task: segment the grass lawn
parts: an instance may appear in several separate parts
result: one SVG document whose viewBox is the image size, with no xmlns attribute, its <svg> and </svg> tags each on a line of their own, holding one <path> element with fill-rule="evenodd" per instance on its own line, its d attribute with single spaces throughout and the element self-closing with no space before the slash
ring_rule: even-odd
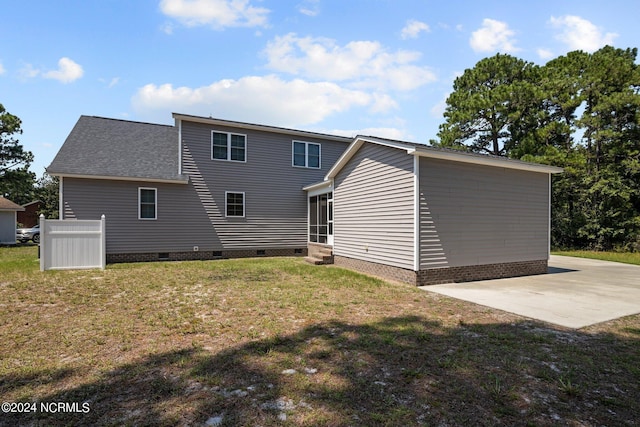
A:
<svg viewBox="0 0 640 427">
<path fill-rule="evenodd" d="M 260 425 L 323 426 L 430 425 L 455 426 L 484 425 L 568 425 L 573 426 L 636 425 L 640 417 L 640 316 L 633 316 L 575 331 L 553 327 L 506 313 L 332 267 L 307 265 L 301 258 L 268 258 L 237 260 L 124 264 L 111 265 L 105 270 L 39 272 L 35 247 L 0 248 L 0 402 L 36 403 L 36 413 L 0 413 L 0 425 Z M 70 404 L 54 413 L 42 411 L 39 402 Z"/>
<path fill-rule="evenodd" d="M 640 252 L 629 253 L 615 252 L 584 251 L 554 251 L 553 254 L 558 255 L 579 257 L 604 260 L 631 264 L 640 265 Z"/>
</svg>

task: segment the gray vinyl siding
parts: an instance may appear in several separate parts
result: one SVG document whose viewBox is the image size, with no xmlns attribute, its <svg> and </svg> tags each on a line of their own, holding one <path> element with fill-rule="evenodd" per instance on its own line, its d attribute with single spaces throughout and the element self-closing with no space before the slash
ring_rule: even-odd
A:
<svg viewBox="0 0 640 427">
<path fill-rule="evenodd" d="M 347 147 L 349 143 L 325 140 L 318 138 L 305 138 L 278 133 L 212 126 L 198 123 L 182 122 L 183 155 L 183 173 L 189 175 L 198 196 L 206 210 L 206 214 L 218 237 L 222 248 L 229 249 L 238 249 L 258 247 L 277 248 L 305 247 L 307 241 L 307 197 L 303 187 L 323 180 L 325 174 Z M 211 160 L 211 131 L 246 134 L 246 162 Z M 321 147 L 321 169 L 292 167 L 292 140 L 320 143 Z M 225 218 L 225 192 L 245 192 L 245 218 Z"/>
<path fill-rule="evenodd" d="M 461 163 L 435 159 L 421 158 L 419 171 L 420 193 L 420 269 L 474 265 L 548 259 L 548 228 L 549 174 Z"/>
<path fill-rule="evenodd" d="M 390 265 L 414 270 L 414 190 L 413 157 L 402 150 L 374 144 L 364 144 L 335 177 L 334 204 L 334 254 L 366 261 Z"/>
<path fill-rule="evenodd" d="M 65 219 L 99 219 L 103 213 L 106 218 L 106 238 L 107 253 L 130 253 L 192 251 L 195 244 L 201 250 L 211 250 L 218 238 L 210 226 L 203 208 L 190 185 L 123 181 L 64 178 Z M 138 191 L 138 187 L 157 188 L 157 220 L 138 220 Z"/>
<path fill-rule="evenodd" d="M 107 253 L 164 252 L 192 251 L 194 246 L 198 246 L 200 251 L 209 250 L 266 248 L 303 248 L 307 242 L 307 209 L 306 194 L 302 187 L 322 180 L 328 170 L 349 144 L 319 139 L 302 139 L 307 141 L 320 143 L 322 147 L 322 169 L 293 168 L 291 162 L 291 146 L 293 137 L 281 134 L 216 127 L 217 131 L 247 134 L 247 163 L 211 160 L 211 126 L 183 122 L 182 130 L 183 146 L 183 174 L 190 176 L 187 185 L 143 182 L 65 178 L 63 183 L 64 197 L 64 214 L 66 218 L 97 219 L 106 214 L 107 242 Z M 139 187 L 157 188 L 157 220 L 138 220 L 138 191 Z M 245 193 L 245 218 L 225 218 L 225 191 Z"/>
</svg>

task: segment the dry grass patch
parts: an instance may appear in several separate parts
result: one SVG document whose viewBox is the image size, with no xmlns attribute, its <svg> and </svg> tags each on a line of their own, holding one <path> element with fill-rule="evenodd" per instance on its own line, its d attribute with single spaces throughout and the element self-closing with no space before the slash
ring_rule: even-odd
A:
<svg viewBox="0 0 640 427">
<path fill-rule="evenodd" d="M 0 425 L 264 425 L 329 426 L 374 425 L 633 425 L 640 417 L 637 403 L 640 399 L 640 316 L 633 316 L 575 332 L 525 320 L 517 316 L 353 273 L 342 269 L 308 265 L 297 258 L 122 264 L 109 266 L 106 271 L 39 272 L 34 248 L 0 248 L 0 397 L 8 402 L 88 402 L 89 413 L 60 413 L 0 414 Z"/>
</svg>

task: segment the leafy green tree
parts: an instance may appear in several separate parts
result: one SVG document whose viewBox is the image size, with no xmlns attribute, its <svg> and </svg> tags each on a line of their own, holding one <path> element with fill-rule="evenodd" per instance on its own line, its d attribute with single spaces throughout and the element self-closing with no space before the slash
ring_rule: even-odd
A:
<svg viewBox="0 0 640 427">
<path fill-rule="evenodd" d="M 536 87 L 531 82 L 531 75 L 537 70 L 535 65 L 509 55 L 498 54 L 492 57 L 479 61 L 474 68 L 465 70 L 462 76 L 455 79 L 453 91 L 447 100 L 447 107 L 444 114 L 446 121 L 440 128 L 438 136 L 442 147 L 458 147 L 467 146 L 471 151 L 496 155 L 507 155 L 510 149 L 517 143 L 512 134 L 516 130 L 521 133 L 525 133 L 526 123 L 526 114 L 537 106 L 535 102 Z"/>
<path fill-rule="evenodd" d="M 59 219 L 59 178 L 46 174 L 42 178 L 37 181 L 35 192 L 35 198 L 41 200 L 44 205 L 38 214 L 44 214 L 47 219 Z"/>
<path fill-rule="evenodd" d="M 640 66 L 636 63 L 637 49 L 618 49 L 608 46 L 590 54 L 578 50 L 557 58 L 540 67 L 506 55 L 498 55 L 482 60 L 455 81 L 445 114 L 445 123 L 441 126 L 437 145 L 540 162 L 563 167 L 566 172 L 553 178 L 552 205 L 552 245 L 557 246 L 609 250 L 613 249 L 640 250 Z"/>
<path fill-rule="evenodd" d="M 640 164 L 640 69 L 636 63 L 637 49 L 617 49 L 607 46 L 591 55 L 584 71 L 582 88 L 585 101 L 585 110 L 577 123 L 584 131 L 584 141 L 587 151 L 587 161 L 584 179 L 585 183 L 585 209 L 586 223 L 577 233 L 587 238 L 594 249 L 628 249 L 640 239 L 640 192 L 638 171 Z"/>
<path fill-rule="evenodd" d="M 7 112 L 2 104 L 0 104 L 0 194 L 8 198 L 17 203 L 22 204 L 29 202 L 33 195 L 33 185 L 35 181 L 35 175 L 27 169 L 33 160 L 33 153 L 26 151 L 15 136 L 22 133 L 21 124 L 21 120 L 16 116 Z"/>
</svg>

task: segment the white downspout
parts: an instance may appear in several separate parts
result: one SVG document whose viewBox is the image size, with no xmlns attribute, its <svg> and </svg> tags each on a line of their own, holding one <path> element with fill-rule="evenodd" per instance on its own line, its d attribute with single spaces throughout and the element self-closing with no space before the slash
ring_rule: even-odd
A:
<svg viewBox="0 0 640 427">
<path fill-rule="evenodd" d="M 177 118 L 178 126 L 178 175 L 182 175 L 182 120 Z"/>
<path fill-rule="evenodd" d="M 63 178 L 61 175 L 59 178 L 59 219 L 64 219 L 64 206 L 63 187 Z"/>
<path fill-rule="evenodd" d="M 416 153 L 413 154 L 414 160 L 413 165 L 414 171 L 413 176 L 414 174 L 414 271 L 419 271 L 420 267 L 420 193 L 419 170 L 419 155 Z"/>
<path fill-rule="evenodd" d="M 549 182 L 548 213 L 548 260 L 550 259 L 551 231 L 551 212 L 552 190 L 552 174 L 550 173 L 548 174 L 549 178 Z"/>
</svg>

